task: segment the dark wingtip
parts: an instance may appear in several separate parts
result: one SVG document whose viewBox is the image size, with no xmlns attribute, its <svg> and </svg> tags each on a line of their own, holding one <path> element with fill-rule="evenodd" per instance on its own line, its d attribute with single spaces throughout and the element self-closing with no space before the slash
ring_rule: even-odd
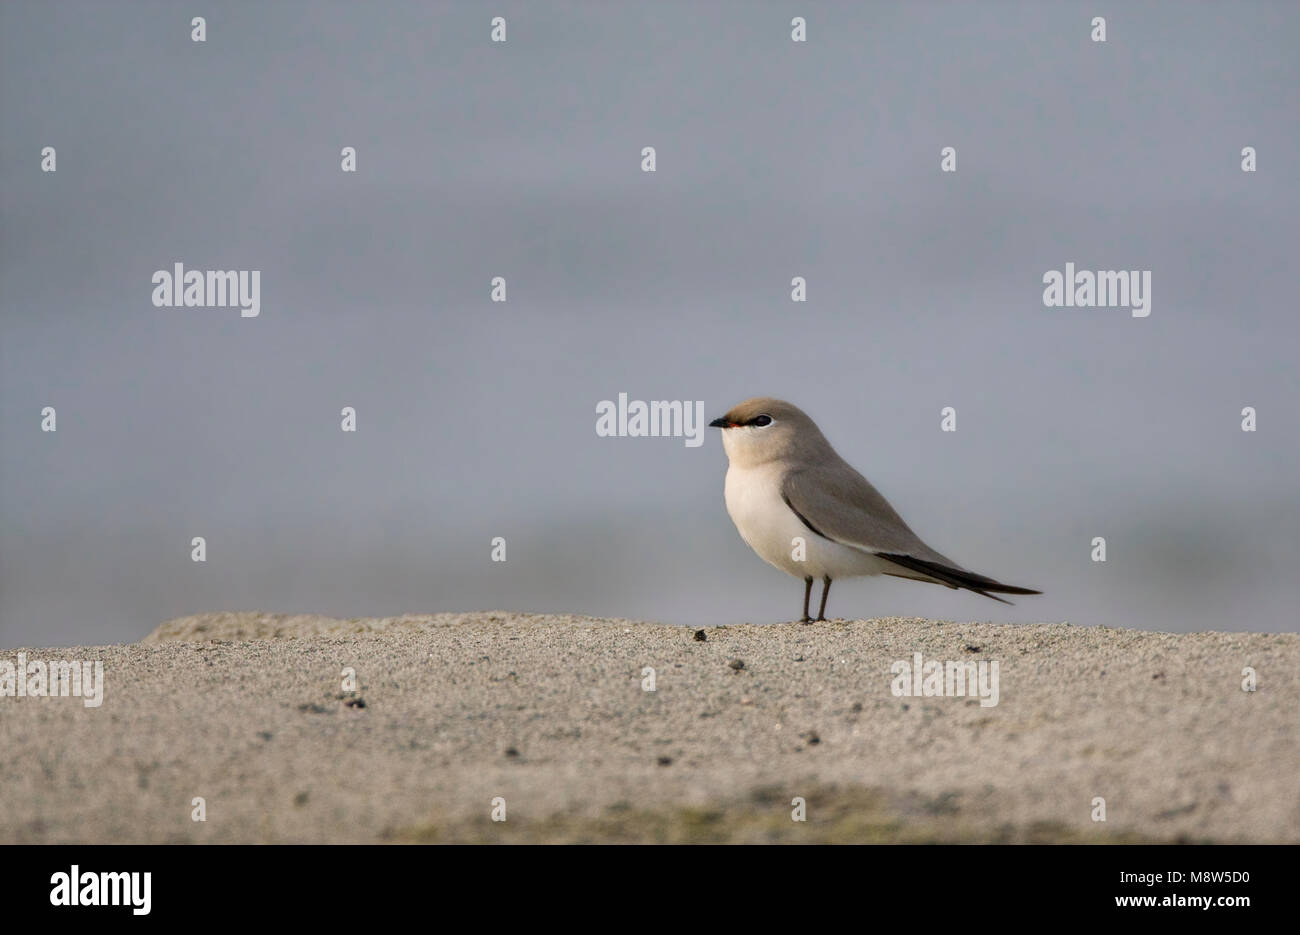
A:
<svg viewBox="0 0 1300 935">
<path fill-rule="evenodd" d="M 988 592 L 993 592 L 1022 595 L 1040 595 L 1041 591 L 1002 584 L 990 578 L 960 569 L 953 568 L 907 555 L 886 553 L 874 553 L 878 556 L 905 568 L 931 576 L 949 587 L 966 589 L 1002 603 L 1014 606 L 1012 602 L 1003 599 Z"/>
</svg>

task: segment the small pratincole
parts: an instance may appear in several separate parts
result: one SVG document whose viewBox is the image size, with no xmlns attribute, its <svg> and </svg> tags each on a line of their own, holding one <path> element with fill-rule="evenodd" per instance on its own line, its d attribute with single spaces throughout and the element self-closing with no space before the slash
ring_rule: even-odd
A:
<svg viewBox="0 0 1300 935">
<path fill-rule="evenodd" d="M 789 402 L 763 397 L 744 401 L 710 424 L 720 429 L 729 464 L 725 482 L 725 505 L 743 540 L 766 562 L 805 581 L 802 623 L 810 623 L 809 604 L 814 578 L 824 580 L 818 621 L 825 620 L 826 601 L 833 579 L 884 574 L 970 590 L 1007 604 L 994 593 L 1037 594 L 1041 591 L 1007 585 L 967 570 L 923 543 L 875 488 L 836 453 L 812 419 Z"/>
</svg>

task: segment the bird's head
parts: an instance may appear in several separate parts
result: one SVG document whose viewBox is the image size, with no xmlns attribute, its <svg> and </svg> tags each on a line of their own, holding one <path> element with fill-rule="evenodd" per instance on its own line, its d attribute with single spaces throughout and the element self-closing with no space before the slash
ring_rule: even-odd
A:
<svg viewBox="0 0 1300 935">
<path fill-rule="evenodd" d="M 723 445 L 730 461 L 740 467 L 756 466 L 773 460 L 812 455 L 828 444 L 817 426 L 802 410 L 790 403 L 770 397 L 756 397 L 738 404 L 721 417 L 712 421 L 710 426 L 722 429 Z"/>
</svg>

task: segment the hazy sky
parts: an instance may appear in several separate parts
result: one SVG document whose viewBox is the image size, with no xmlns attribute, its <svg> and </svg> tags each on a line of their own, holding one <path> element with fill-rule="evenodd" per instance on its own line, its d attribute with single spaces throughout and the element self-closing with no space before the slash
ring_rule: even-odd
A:
<svg viewBox="0 0 1300 935">
<path fill-rule="evenodd" d="M 594 410 L 601 399 L 703 400 L 710 419 L 749 395 L 778 395 L 800 404 L 930 545 L 971 569 L 1047 592 L 1006 607 L 972 594 L 888 578 L 837 583 L 828 611 L 842 617 L 896 615 L 1193 630 L 1298 630 L 1300 531 L 1296 285 L 1300 6 L 1293 3 L 693 3 L 296 4 L 2 3 L 0 17 L 0 646 L 133 641 L 173 615 L 249 608 L 351 616 L 480 609 L 566 611 L 699 625 L 797 617 L 803 587 L 752 555 L 722 506 L 725 459 L 715 431 L 696 449 L 675 438 L 599 438 Z M 1151 316 L 1116 308 L 1044 308 L 1042 275 L 1066 265 L 1152 271 Z M 261 270 L 261 311 L 153 306 L 151 275 L 179 261 L 188 268 Z M 490 42 L 491 16 L 507 17 L 507 43 Z M 191 42 L 191 16 L 207 16 L 207 42 Z M 808 42 L 791 42 L 791 17 L 807 18 Z M 357 173 L 340 171 L 342 147 L 357 148 Z M 192 537 L 207 538 L 207 563 L 190 561 Z M 508 302 L 490 301 L 492 277 L 506 277 Z M 356 407 L 358 432 L 340 431 L 342 407 Z M 790 301 L 793 276 L 807 278 L 807 303 Z M 508 561 L 490 561 L 492 537 L 506 537 Z M 1244 406 L 1257 408 L 1258 432 L 1240 431 Z M 1259 171 L 1241 172 L 1242 147 L 1255 147 Z M 58 410 L 57 433 L 40 431 L 44 406 Z M 56 147 L 57 172 L 41 172 L 42 147 Z M 1107 563 L 1090 560 L 1094 536 L 1107 538 Z M 943 407 L 957 409 L 957 432 L 939 430 Z M 939 171 L 945 146 L 957 149 L 957 172 Z M 1107 15 L 1107 42 L 1089 39 L 1097 15 Z M 656 147 L 657 171 L 640 171 L 644 146 Z"/>
</svg>

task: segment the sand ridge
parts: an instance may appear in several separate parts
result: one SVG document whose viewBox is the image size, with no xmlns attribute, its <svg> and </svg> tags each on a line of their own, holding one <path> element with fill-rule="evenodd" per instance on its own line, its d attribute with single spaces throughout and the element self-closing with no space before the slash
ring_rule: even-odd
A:
<svg viewBox="0 0 1300 935">
<path fill-rule="evenodd" d="M 12 842 L 725 841 L 1300 841 L 1300 745 L 1295 714 L 1300 697 L 1300 634 L 1174 634 L 1053 624 L 1001 625 L 905 619 L 705 628 L 703 641 L 686 627 L 574 616 L 493 612 L 340 620 L 310 615 L 205 613 L 164 623 L 138 644 L 35 651 L 38 655 L 104 660 L 104 700 L 96 710 L 64 698 L 0 698 L 4 796 L 0 841 Z M 926 660 L 999 662 L 1000 690 L 996 707 L 970 697 L 896 697 L 891 666 L 920 652 Z M 1241 691 L 1246 665 L 1257 671 L 1258 691 Z M 207 821 L 191 821 L 193 797 L 205 799 Z M 505 799 L 507 822 L 491 821 L 492 800 Z M 806 802 L 807 822 L 790 820 L 794 799 Z M 343 691 L 344 668 L 357 672 L 357 692 Z M 1106 822 L 1093 822 L 1096 798 L 1105 798 Z M 656 691 L 642 690 L 651 667 Z"/>
</svg>

